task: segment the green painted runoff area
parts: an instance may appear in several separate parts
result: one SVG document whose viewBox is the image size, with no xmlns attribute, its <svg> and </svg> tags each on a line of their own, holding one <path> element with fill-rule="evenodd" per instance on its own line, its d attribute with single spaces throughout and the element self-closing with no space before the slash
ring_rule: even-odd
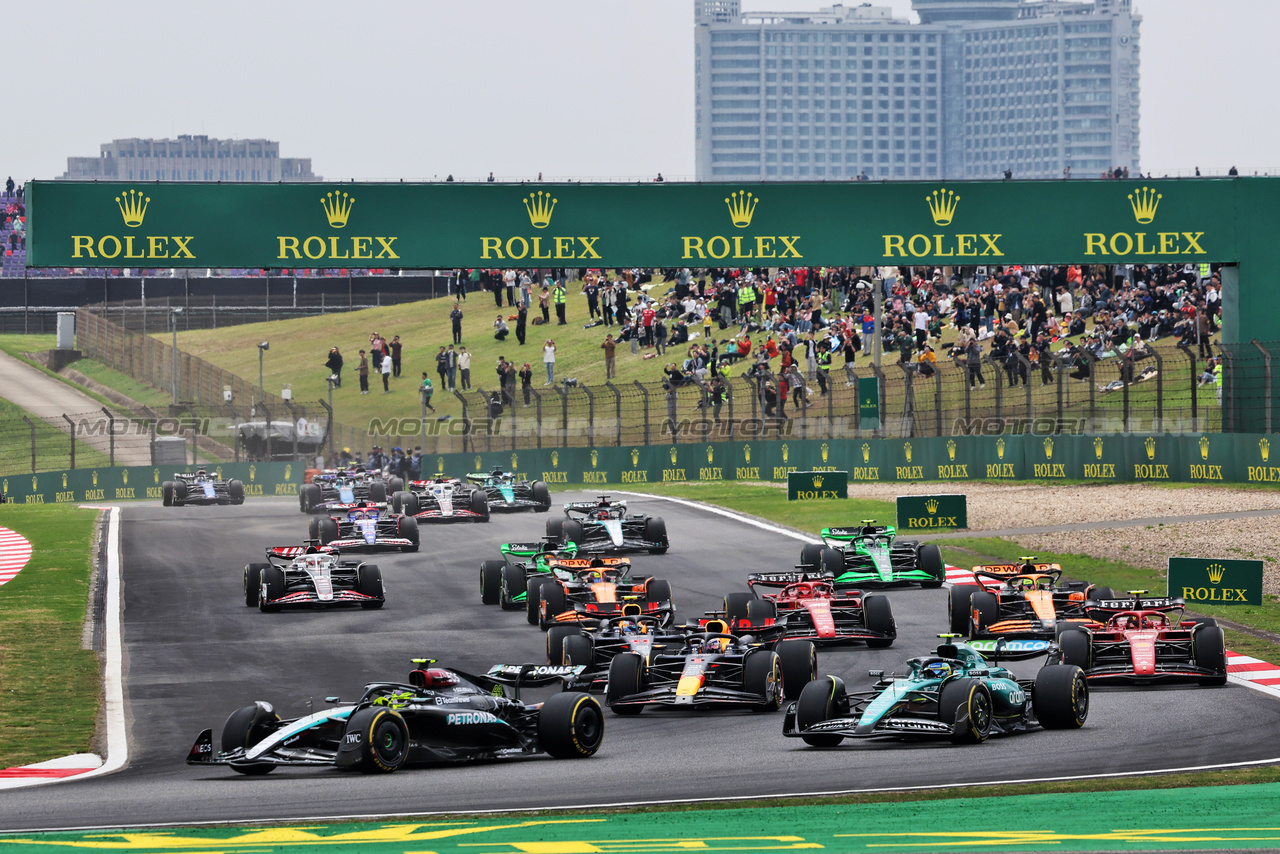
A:
<svg viewBox="0 0 1280 854">
<path fill-rule="evenodd" d="M 1280 783 L 1209 788 L 1037 795 L 932 801 L 781 807 L 772 809 L 740 808 L 618 814 L 573 813 L 556 816 L 496 816 L 455 820 L 434 817 L 417 822 L 223 827 L 103 832 L 51 833 L 0 837 L 0 852 L 122 851 L 286 852 L 461 854 L 651 854 L 668 851 L 754 852 L 820 849 L 833 852 L 970 850 L 1069 851 L 1256 849 L 1280 847 Z"/>
</svg>

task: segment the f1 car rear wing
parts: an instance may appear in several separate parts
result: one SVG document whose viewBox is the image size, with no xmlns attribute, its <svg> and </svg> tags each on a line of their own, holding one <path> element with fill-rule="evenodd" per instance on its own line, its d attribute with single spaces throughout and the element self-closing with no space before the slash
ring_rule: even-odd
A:
<svg viewBox="0 0 1280 854">
<path fill-rule="evenodd" d="M 602 506 L 617 507 L 621 508 L 625 510 L 627 505 L 625 501 L 611 501 L 608 495 L 601 495 L 598 501 L 566 502 L 564 506 L 565 511 L 586 512 L 598 509 Z"/>
<path fill-rule="evenodd" d="M 1060 564 L 1052 563 L 1037 563 L 1033 564 L 1013 564 L 977 565 L 972 567 L 972 571 L 975 575 L 980 574 L 991 576 L 1010 576 L 1028 573 L 1059 573 L 1063 571 Z"/>
<path fill-rule="evenodd" d="M 1142 599 L 1140 592 L 1136 592 L 1133 599 L 1115 599 L 1093 600 L 1087 603 L 1086 607 L 1090 617 L 1105 622 L 1109 616 L 1120 612 L 1146 610 L 1168 613 L 1173 611 L 1184 612 L 1186 607 L 1185 599 L 1173 597 Z"/>
<path fill-rule="evenodd" d="M 569 556 L 565 559 L 573 559 L 578 553 L 578 545 L 572 542 L 561 544 L 558 540 L 548 537 L 541 541 L 510 543 L 503 544 L 499 549 L 503 554 L 518 557 L 531 557 L 536 555 L 562 552 Z"/>
<path fill-rule="evenodd" d="M 825 539 L 836 539 L 851 540 L 857 537 L 866 535 L 885 536 L 893 537 L 896 533 L 894 526 L 887 525 L 883 526 L 873 524 L 872 519 L 862 526 L 852 527 L 834 527 L 822 529 L 821 537 Z M 875 529 L 868 532 L 868 528 Z"/>
<path fill-rule="evenodd" d="M 336 551 L 327 545 L 318 545 L 318 541 L 308 541 L 308 545 L 302 546 L 275 546 L 266 548 L 266 556 L 292 559 L 309 553 L 314 554 L 326 554 Z"/>
<path fill-rule="evenodd" d="M 485 675 L 488 680 L 499 685 L 510 685 L 513 689 L 513 699 L 519 700 L 519 692 L 522 687 L 541 687 L 560 682 L 565 685 L 575 682 L 587 668 L 583 665 L 496 664 L 492 666 Z"/>
<path fill-rule="evenodd" d="M 825 581 L 828 577 L 821 575 L 811 575 L 799 568 L 795 572 L 764 573 L 752 573 L 747 576 L 747 586 L 752 589 L 756 586 L 783 588 L 788 585 L 808 581 Z"/>
</svg>

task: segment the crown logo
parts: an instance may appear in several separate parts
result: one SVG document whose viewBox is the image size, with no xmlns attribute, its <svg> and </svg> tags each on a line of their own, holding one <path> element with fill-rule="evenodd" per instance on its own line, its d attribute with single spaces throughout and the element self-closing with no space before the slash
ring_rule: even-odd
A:
<svg viewBox="0 0 1280 854">
<path fill-rule="evenodd" d="M 997 451 L 998 459 L 1002 460 L 1004 456 L 1006 444 L 1005 440 L 1001 438 L 997 440 L 996 447 Z"/>
<path fill-rule="evenodd" d="M 1260 439 L 1258 444 L 1262 460 L 1265 464 L 1269 459 L 1269 440 L 1265 438 Z"/>
<path fill-rule="evenodd" d="M 518 468 L 518 456 L 515 452 L 511 456 L 511 468 L 514 473 Z"/>
<path fill-rule="evenodd" d="M 249 478 L 252 483 L 256 479 L 256 465 L 249 465 Z M 223 479 L 223 475 L 220 467 L 217 471 L 217 475 L 219 479 Z"/>
<path fill-rule="evenodd" d="M 782 446 L 782 453 L 784 464 L 789 462 L 789 446 L 785 442 Z"/>
<path fill-rule="evenodd" d="M 821 476 L 814 476 L 813 481 L 813 485 L 815 489 L 819 489 L 823 486 L 824 478 Z"/>
<path fill-rule="evenodd" d="M 956 452 L 956 443 L 952 440 L 948 440 L 946 447 L 948 452 L 949 458 L 954 463 Z"/>
<path fill-rule="evenodd" d="M 1215 563 L 1208 566 L 1206 570 L 1210 580 L 1215 585 L 1220 583 L 1225 573 L 1225 566 Z"/>
<path fill-rule="evenodd" d="M 864 464 L 869 463 L 870 448 L 869 444 L 865 443 L 861 448 Z"/>
<path fill-rule="evenodd" d="M 1096 437 L 1093 441 L 1094 450 L 1096 459 L 1101 460 L 1103 455 L 1104 441 L 1101 437 Z"/>
<path fill-rule="evenodd" d="M 4 493 L 7 494 L 8 490 L 8 481 L 6 477 L 3 482 L 2 488 Z"/>
<path fill-rule="evenodd" d="M 590 454 L 590 457 L 592 468 L 596 468 L 598 463 L 598 451 L 592 450 Z"/>
<path fill-rule="evenodd" d="M 347 192 L 327 192 L 324 197 L 319 200 L 324 209 L 329 225 L 334 228 L 342 228 L 346 225 L 355 200 Z"/>
<path fill-rule="evenodd" d="M 820 447 L 821 454 L 822 460 L 824 463 L 828 461 L 829 452 L 830 448 L 828 443 L 823 443 Z"/>
<path fill-rule="evenodd" d="M 671 463 L 674 466 L 676 463 L 678 458 L 677 454 L 677 450 L 674 446 L 669 449 L 669 455 Z"/>
<path fill-rule="evenodd" d="M 925 196 L 934 222 L 940 226 L 945 226 L 951 223 L 960 198 L 953 191 L 945 190 L 936 190 L 929 196 Z"/>
<path fill-rule="evenodd" d="M 1143 187 L 1128 196 L 1137 224 L 1150 224 L 1154 220 L 1159 203 L 1162 198 L 1162 194 L 1157 193 L 1150 188 Z"/>
<path fill-rule="evenodd" d="M 154 468 L 153 471 L 153 479 L 154 483 L 159 483 L 159 468 Z"/>
<path fill-rule="evenodd" d="M 37 492 L 38 486 L 38 480 L 36 476 L 32 476 L 32 490 Z"/>
<path fill-rule="evenodd" d="M 935 499 L 928 499 L 925 503 L 927 511 L 931 514 L 935 514 L 939 506 L 939 502 Z"/>
<path fill-rule="evenodd" d="M 437 473 L 443 473 L 444 469 L 444 462 L 443 457 L 437 457 Z"/>
<path fill-rule="evenodd" d="M 713 462 L 714 452 L 714 446 L 708 445 L 706 449 L 707 462 L 710 464 Z"/>
<path fill-rule="evenodd" d="M 552 451 L 551 457 L 553 468 L 558 468 L 558 460 L 559 458 L 558 451 Z"/>
<path fill-rule="evenodd" d="M 481 456 L 477 455 L 474 458 L 474 466 L 475 470 L 480 470 L 482 467 L 482 460 Z"/>
<path fill-rule="evenodd" d="M 1046 460 L 1051 460 L 1053 452 L 1053 439 L 1045 437 L 1043 444 Z"/>
<path fill-rule="evenodd" d="M 150 199 L 141 192 L 134 190 L 130 190 L 115 198 L 126 226 L 133 228 L 140 226 L 143 222 Z"/>
<path fill-rule="evenodd" d="M 1207 460 L 1209 455 L 1210 447 L 1210 441 L 1207 436 L 1202 436 L 1199 441 L 1199 446 L 1202 460 Z"/>
<path fill-rule="evenodd" d="M 730 197 L 724 200 L 728 207 L 733 225 L 738 228 L 744 228 L 750 225 L 756 207 L 759 201 L 758 197 L 754 197 L 750 192 L 742 191 L 732 192 Z"/>
<path fill-rule="evenodd" d="M 631 457 L 632 463 L 634 468 L 638 466 L 639 454 L 640 456 L 638 449 L 633 448 L 631 452 Z"/>
<path fill-rule="evenodd" d="M 1154 460 L 1156 446 L 1156 442 L 1153 437 L 1149 437 L 1145 440 L 1144 444 L 1147 456 L 1149 460 Z"/>
<path fill-rule="evenodd" d="M 66 472 L 62 472 L 62 488 L 65 490 L 67 487 L 68 476 Z M 96 487 L 96 472 L 94 472 L 94 484 Z"/>
<path fill-rule="evenodd" d="M 539 191 L 531 194 L 523 202 L 533 227 L 541 229 L 549 225 L 557 200 L 548 192 Z"/>
<path fill-rule="evenodd" d="M 744 457 L 746 463 L 750 463 L 751 457 L 751 448 L 749 444 L 743 446 Z"/>
<path fill-rule="evenodd" d="M 912 445 L 907 441 L 904 445 L 904 452 L 906 461 L 909 465 L 912 461 Z"/>
</svg>

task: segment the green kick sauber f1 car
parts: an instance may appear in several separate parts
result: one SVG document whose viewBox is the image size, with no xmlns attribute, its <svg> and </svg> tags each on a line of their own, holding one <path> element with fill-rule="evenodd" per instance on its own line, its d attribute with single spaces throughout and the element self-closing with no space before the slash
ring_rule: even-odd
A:
<svg viewBox="0 0 1280 854">
<path fill-rule="evenodd" d="M 518 610 L 526 606 L 528 576 L 533 575 L 551 575 L 555 562 L 577 558 L 578 546 L 572 542 L 561 544 L 557 541 L 546 539 L 539 541 L 503 544 L 500 548 L 503 560 L 486 560 L 481 563 L 480 572 L 481 600 L 483 604 L 500 604 L 503 610 Z"/>
<path fill-rule="evenodd" d="M 945 582 L 945 567 L 939 548 L 935 545 L 909 540 L 897 540 L 894 526 L 875 525 L 875 520 L 863 520 L 861 526 L 824 528 L 821 532 L 823 543 L 806 544 L 802 549 L 799 567 L 806 578 L 795 580 L 825 580 L 837 587 L 872 587 L 893 586 L 917 583 L 926 588 L 938 588 Z"/>
</svg>

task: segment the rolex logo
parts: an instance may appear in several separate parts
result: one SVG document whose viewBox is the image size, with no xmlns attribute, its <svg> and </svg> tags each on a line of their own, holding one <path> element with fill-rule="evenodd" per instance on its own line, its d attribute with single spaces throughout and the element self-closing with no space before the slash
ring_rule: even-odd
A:
<svg viewBox="0 0 1280 854">
<path fill-rule="evenodd" d="M 912 461 L 912 447 L 910 443 L 906 442 L 903 447 L 906 461 L 909 465 Z"/>
<path fill-rule="evenodd" d="M 143 222 L 150 199 L 141 192 L 134 190 L 130 190 L 115 198 L 126 226 L 133 228 L 140 226 Z"/>
<path fill-rule="evenodd" d="M 1202 436 L 1198 442 L 1202 460 L 1207 460 L 1209 456 L 1210 446 L 1210 441 L 1207 436 Z"/>
<path fill-rule="evenodd" d="M 864 464 L 869 464 L 870 448 L 869 444 L 864 443 L 861 449 Z"/>
<path fill-rule="evenodd" d="M 820 447 L 822 461 L 825 463 L 828 461 L 829 451 L 829 446 L 827 443 L 823 443 Z"/>
<path fill-rule="evenodd" d="M 1143 187 L 1128 195 L 1137 224 L 1150 224 L 1154 220 L 1158 206 L 1162 196 L 1150 188 Z"/>
<path fill-rule="evenodd" d="M 153 471 L 153 482 L 157 484 L 160 482 L 159 479 L 160 474 L 159 473 L 159 469 L 155 468 Z"/>
<path fill-rule="evenodd" d="M 633 468 L 637 467 L 640 454 L 638 449 L 633 448 L 631 452 L 631 457 Z"/>
<path fill-rule="evenodd" d="M 706 448 L 706 455 L 708 464 L 713 463 L 714 451 L 714 446 L 708 445 Z"/>
<path fill-rule="evenodd" d="M 553 451 L 551 455 L 552 464 L 553 468 L 557 468 L 559 458 L 558 451 Z"/>
<path fill-rule="evenodd" d="M 474 469 L 478 471 L 482 468 L 482 459 L 478 454 L 474 458 Z"/>
<path fill-rule="evenodd" d="M 327 192 L 320 202 L 325 212 L 329 225 L 334 228 L 341 228 L 345 227 L 355 200 L 347 192 Z"/>
<path fill-rule="evenodd" d="M 1051 460 L 1053 452 L 1053 442 L 1051 438 L 1045 438 L 1043 444 L 1046 460 Z"/>
<path fill-rule="evenodd" d="M 539 191 L 530 194 L 528 198 L 523 200 L 532 226 L 539 229 L 545 228 L 549 225 L 557 200 L 548 192 Z"/>
<path fill-rule="evenodd" d="M 1211 582 L 1216 585 L 1220 583 L 1225 573 L 1225 568 L 1223 565 L 1214 563 L 1209 565 L 1206 569 L 1208 575 Z"/>
<path fill-rule="evenodd" d="M 928 499 L 925 503 L 927 511 L 931 514 L 935 514 L 939 506 L 939 502 L 935 499 Z"/>
<path fill-rule="evenodd" d="M 444 471 L 444 462 L 443 457 L 437 457 L 437 473 L 441 475 Z"/>
<path fill-rule="evenodd" d="M 291 480 L 291 464 L 286 464 L 284 475 L 284 480 L 287 481 Z M 126 483 L 127 481 L 127 473 L 126 475 Z"/>
<path fill-rule="evenodd" d="M 1100 437 L 1096 437 L 1093 441 L 1094 450 L 1096 459 L 1101 460 L 1103 455 L 1104 445 L 1104 440 Z"/>
<path fill-rule="evenodd" d="M 948 440 L 947 445 L 946 445 L 950 461 L 954 462 L 956 453 L 956 444 L 954 440 Z"/>
<path fill-rule="evenodd" d="M 68 476 L 66 472 L 62 472 L 62 489 L 67 489 Z M 96 472 L 94 472 L 94 484 L 96 487 Z"/>
<path fill-rule="evenodd" d="M 676 464 L 678 457 L 677 450 L 674 446 L 669 449 L 669 455 L 671 463 L 673 466 Z"/>
<path fill-rule="evenodd" d="M 249 465 L 249 478 L 252 483 L 256 478 L 256 465 Z M 217 471 L 218 479 L 223 479 L 223 474 L 220 467 Z"/>
<path fill-rule="evenodd" d="M 515 452 L 511 456 L 511 468 L 514 473 L 518 468 L 518 456 Z"/>
<path fill-rule="evenodd" d="M 824 479 L 822 476 L 814 476 L 812 481 L 815 489 L 819 489 L 823 486 Z"/>
<path fill-rule="evenodd" d="M 784 464 L 789 463 L 789 446 L 785 443 L 781 447 Z"/>
<path fill-rule="evenodd" d="M 1144 443 L 1145 450 L 1149 460 L 1154 460 L 1156 447 L 1156 440 L 1152 437 L 1147 437 Z"/>
<path fill-rule="evenodd" d="M 931 195 L 925 197 L 935 224 L 941 226 L 949 225 L 953 218 L 960 197 L 951 190 L 934 190 Z"/>
<path fill-rule="evenodd" d="M 32 476 L 32 490 L 37 492 L 38 488 L 38 480 L 36 476 Z"/>
<path fill-rule="evenodd" d="M 749 464 L 751 459 L 751 448 L 749 444 L 743 446 L 743 449 L 745 462 Z"/>
<path fill-rule="evenodd" d="M 1265 438 L 1260 439 L 1258 444 L 1262 460 L 1265 464 L 1269 459 L 1269 440 Z"/>
<path fill-rule="evenodd" d="M 598 451 L 592 450 L 590 453 L 590 459 L 592 468 L 596 468 L 598 464 Z"/>
<path fill-rule="evenodd" d="M 750 225 L 756 207 L 759 201 L 758 197 L 754 197 L 750 192 L 742 191 L 736 191 L 724 200 L 728 207 L 733 225 L 738 228 L 744 228 Z"/>
<path fill-rule="evenodd" d="M 1005 440 L 1001 438 L 997 440 L 996 447 L 997 451 L 998 459 L 1002 460 L 1004 456 L 1006 444 Z"/>
<path fill-rule="evenodd" d="M 123 484 L 126 485 L 128 484 L 128 469 L 122 469 L 122 476 Z M 96 486 L 96 478 L 94 482 Z M 96 471 L 95 474 L 95 479 L 96 477 Z"/>
</svg>

